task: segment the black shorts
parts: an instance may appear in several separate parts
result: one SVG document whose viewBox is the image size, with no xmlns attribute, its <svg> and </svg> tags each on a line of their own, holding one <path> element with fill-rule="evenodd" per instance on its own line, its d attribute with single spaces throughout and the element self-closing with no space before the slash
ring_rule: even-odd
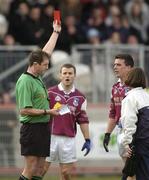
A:
<svg viewBox="0 0 149 180">
<path fill-rule="evenodd" d="M 32 156 L 45 157 L 49 156 L 50 146 L 50 131 L 49 124 L 47 123 L 35 123 L 33 124 L 29 123 L 25 123 L 21 126 L 20 133 L 20 137 L 21 151 L 21 155 L 26 156 L 30 155 Z"/>
</svg>

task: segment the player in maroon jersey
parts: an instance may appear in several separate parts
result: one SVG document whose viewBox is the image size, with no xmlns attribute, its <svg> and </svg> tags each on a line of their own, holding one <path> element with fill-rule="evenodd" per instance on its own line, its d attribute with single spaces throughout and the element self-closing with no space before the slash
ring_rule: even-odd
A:
<svg viewBox="0 0 149 180">
<path fill-rule="evenodd" d="M 56 108 L 60 109 L 60 115 L 58 115 L 56 119 L 54 116 L 52 120 L 51 131 L 51 140 L 50 157 L 46 157 L 45 170 L 43 176 L 49 168 L 51 162 L 55 162 L 55 161 L 59 162 L 60 167 L 61 171 L 61 180 L 71 180 L 72 171 L 74 164 L 77 160 L 76 155 L 76 151 L 75 138 L 77 129 L 76 127 L 78 123 L 79 125 L 85 141 L 83 145 L 82 151 L 86 149 L 85 156 L 90 152 L 91 146 L 90 138 L 89 133 L 89 122 L 86 111 L 87 101 L 85 97 L 79 90 L 75 88 L 74 84 L 74 80 L 76 75 L 76 68 L 71 64 L 64 64 L 60 70 L 60 78 L 61 82 L 57 85 L 51 88 L 50 87 L 48 91 L 50 102 L 50 108 Z M 62 108 L 62 113 L 61 111 Z"/>
<path fill-rule="evenodd" d="M 112 88 L 111 97 L 111 102 L 109 112 L 109 118 L 107 126 L 106 131 L 103 142 L 103 146 L 104 146 L 106 152 L 109 152 L 108 147 L 108 145 L 110 141 L 110 136 L 116 125 L 120 128 L 121 128 L 120 118 L 121 108 L 121 102 L 125 95 L 129 90 L 129 89 L 124 83 L 126 78 L 129 71 L 133 68 L 134 64 L 133 58 L 128 54 L 120 54 L 115 56 L 114 67 L 113 65 L 115 75 L 118 79 L 118 82 L 115 83 Z M 125 178 L 122 179 L 125 180 Z"/>
</svg>

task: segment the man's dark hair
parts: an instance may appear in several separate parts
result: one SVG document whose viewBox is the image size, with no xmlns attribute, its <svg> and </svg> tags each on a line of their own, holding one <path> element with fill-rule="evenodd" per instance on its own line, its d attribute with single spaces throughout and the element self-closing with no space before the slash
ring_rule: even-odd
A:
<svg viewBox="0 0 149 180">
<path fill-rule="evenodd" d="M 32 66 L 34 63 L 35 62 L 39 64 L 41 64 L 45 58 L 50 59 L 50 55 L 49 57 L 48 53 L 45 52 L 40 49 L 33 51 L 30 53 L 29 60 L 29 66 Z"/>
<path fill-rule="evenodd" d="M 63 64 L 60 69 L 60 73 L 61 73 L 63 68 L 73 68 L 74 70 L 74 74 L 76 74 L 76 67 L 72 64 L 66 63 L 68 64 Z"/>
<path fill-rule="evenodd" d="M 125 65 L 128 66 L 129 66 L 133 67 L 134 65 L 134 61 L 131 55 L 127 54 L 119 54 L 115 56 L 115 59 L 121 59 L 125 61 Z"/>
<path fill-rule="evenodd" d="M 139 87 L 146 88 L 146 80 L 144 71 L 140 68 L 138 67 L 136 67 L 129 71 L 127 78 L 125 82 L 126 85 L 133 88 Z"/>
</svg>

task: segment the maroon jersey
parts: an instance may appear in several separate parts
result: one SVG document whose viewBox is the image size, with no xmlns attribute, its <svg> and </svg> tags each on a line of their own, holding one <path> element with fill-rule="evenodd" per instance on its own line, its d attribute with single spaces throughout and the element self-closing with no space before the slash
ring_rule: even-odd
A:
<svg viewBox="0 0 149 180">
<path fill-rule="evenodd" d="M 118 124 L 121 114 L 121 102 L 124 98 L 125 97 L 127 92 L 130 90 L 127 86 L 123 84 L 123 85 L 119 82 L 118 82 L 114 84 L 112 88 L 111 101 L 109 114 L 109 118 L 115 119 L 115 120 Z"/>
<path fill-rule="evenodd" d="M 73 87 L 73 88 L 69 94 L 66 94 L 63 89 L 61 85 L 61 84 L 58 85 L 48 89 L 48 93 L 50 101 L 50 108 L 51 108 L 55 107 L 56 103 L 63 104 L 67 104 L 71 112 L 63 115 L 54 116 L 52 119 L 51 132 L 52 134 L 57 135 L 72 137 L 75 137 L 76 133 L 76 124 L 87 123 L 89 123 L 88 118 L 86 112 L 86 99 L 84 95 L 79 91 Z"/>
</svg>

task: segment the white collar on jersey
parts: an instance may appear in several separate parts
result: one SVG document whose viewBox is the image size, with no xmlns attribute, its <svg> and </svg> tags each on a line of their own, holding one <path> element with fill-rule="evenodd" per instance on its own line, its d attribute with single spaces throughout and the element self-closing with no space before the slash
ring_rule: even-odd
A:
<svg viewBox="0 0 149 180">
<path fill-rule="evenodd" d="M 73 85 L 72 89 L 68 92 L 66 92 L 62 85 L 62 83 L 59 83 L 58 86 L 59 90 L 64 91 L 65 94 L 70 94 L 70 93 L 75 91 L 75 86 Z"/>
<path fill-rule="evenodd" d="M 121 81 L 120 77 L 117 82 L 121 83 L 120 84 L 120 86 L 123 86 L 125 84 Z"/>
</svg>

